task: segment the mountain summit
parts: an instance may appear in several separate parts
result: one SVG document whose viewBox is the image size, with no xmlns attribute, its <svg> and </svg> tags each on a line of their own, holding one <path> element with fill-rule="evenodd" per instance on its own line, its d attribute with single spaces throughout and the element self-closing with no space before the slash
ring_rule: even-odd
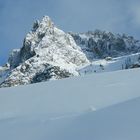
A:
<svg viewBox="0 0 140 140">
<path fill-rule="evenodd" d="M 35 21 L 31 30 L 26 36 L 23 42 L 23 45 L 21 49 L 17 49 L 12 52 L 6 65 L 0 68 L 0 87 L 8 87 L 27 84 L 34 83 L 51 80 L 66 78 L 72 76 L 77 76 L 82 74 L 93 73 L 108 71 L 139 67 L 140 55 L 140 42 L 132 37 L 124 35 L 115 34 L 98 30 L 91 32 L 76 34 L 78 33 L 66 33 L 56 27 L 52 20 L 48 16 L 44 16 L 41 21 Z"/>
<path fill-rule="evenodd" d="M 74 40 L 70 34 L 65 33 L 61 30 L 57 28 L 48 16 L 44 16 L 44 17 L 41 21 L 37 21 L 33 24 L 33 28 L 32 29 L 27 35 L 24 40 L 22 48 L 18 50 L 14 50 L 8 60 L 9 71 L 7 70 L 6 75 L 7 75 L 2 84 L 1 83 L 1 87 L 5 87 L 14 86 L 32 83 L 54 79 L 59 79 L 71 76 L 75 76 L 80 74 L 75 70 L 80 66 L 82 66 L 89 62 L 85 55 L 79 46 L 77 46 Z"/>
</svg>

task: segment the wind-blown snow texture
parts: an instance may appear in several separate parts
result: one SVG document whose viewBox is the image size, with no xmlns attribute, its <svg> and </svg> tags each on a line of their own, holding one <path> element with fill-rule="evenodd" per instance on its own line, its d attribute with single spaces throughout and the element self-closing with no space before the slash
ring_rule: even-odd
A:
<svg viewBox="0 0 140 140">
<path fill-rule="evenodd" d="M 13 50 L 6 65 L 0 68 L 0 87 L 8 87 L 33 83 L 45 81 L 65 78 L 73 76 L 86 75 L 84 74 L 103 72 L 120 70 L 124 69 L 135 68 L 140 67 L 140 42 L 132 37 L 124 35 L 114 34 L 97 30 L 93 32 L 81 33 L 82 34 L 69 33 L 65 33 L 61 30 L 57 28 L 48 16 L 45 16 L 41 21 L 37 21 L 33 24 L 33 28 L 27 35 L 24 40 L 22 48 L 20 49 Z"/>
<path fill-rule="evenodd" d="M 140 140 L 140 108 L 139 110 L 140 102 L 140 85 L 139 87 L 140 79 L 138 76 L 140 72 L 140 69 L 133 69 L 135 70 L 130 70 L 106 73 L 98 74 L 93 74 L 89 76 L 79 77 L 67 79 L 56 81 L 47 82 L 25 86 L 16 87 L 8 88 L 0 88 L 0 139 L 5 140 L 65 140 L 111 140 Z"/>
</svg>

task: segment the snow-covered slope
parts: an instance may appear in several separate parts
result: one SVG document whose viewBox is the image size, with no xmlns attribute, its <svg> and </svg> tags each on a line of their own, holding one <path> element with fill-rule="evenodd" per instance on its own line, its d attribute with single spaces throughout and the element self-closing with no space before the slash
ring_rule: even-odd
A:
<svg viewBox="0 0 140 140">
<path fill-rule="evenodd" d="M 140 53 L 134 53 L 136 54 L 127 55 L 119 57 L 114 58 L 108 57 L 105 59 L 96 60 L 96 61 L 90 63 L 83 67 L 80 67 L 79 70 L 80 75 L 82 75 L 94 73 L 107 72 L 121 70 L 127 69 L 131 69 L 140 67 Z"/>
<path fill-rule="evenodd" d="M 140 85 L 139 87 L 140 80 L 138 76 L 140 72 L 140 69 L 136 69 L 132 70 L 120 71 L 115 72 L 98 74 L 93 74 L 89 76 L 80 77 L 65 79 L 58 81 L 53 81 L 36 84 L 32 85 L 0 89 L 0 139 L 5 140 L 13 140 L 17 139 L 24 140 L 60 140 L 58 139 L 65 140 L 94 140 L 92 139 L 101 140 L 119 140 L 136 140 L 140 139 L 140 120 L 139 122 L 140 113 L 139 109 L 140 103 Z M 127 100 L 132 100 L 125 103 L 121 103 Z M 138 98 L 133 101 L 134 98 Z"/>
<path fill-rule="evenodd" d="M 136 98 L 138 99 L 133 100 L 113 106 L 97 111 L 90 112 L 81 114 L 82 115 L 76 116 L 72 116 L 63 118 L 59 118 L 55 120 L 50 121 L 47 128 L 47 124 L 46 126 L 47 132 L 46 130 L 46 135 L 45 135 L 48 140 L 59 140 L 57 139 L 66 140 L 94 140 L 139 140 L 140 138 L 140 112 L 139 108 L 140 104 L 140 98 Z M 51 129 L 50 131 L 49 127 L 53 128 L 53 130 Z M 37 125 L 36 123 L 36 127 L 37 129 Z"/>
<path fill-rule="evenodd" d="M 8 87 L 28 84 L 46 81 L 59 79 L 91 73 L 100 72 L 113 71 L 131 68 L 135 68 L 140 67 L 140 59 L 139 55 L 140 51 L 140 41 L 136 40 L 132 37 L 124 35 L 114 34 L 108 32 L 97 30 L 93 32 L 81 33 L 77 34 L 73 33 L 66 33 L 56 27 L 52 21 L 47 15 L 40 21 L 36 21 L 33 25 L 32 30 L 28 33 L 23 42 L 22 48 L 13 50 L 6 65 L 6 66 L 0 68 L 0 87 Z"/>
</svg>

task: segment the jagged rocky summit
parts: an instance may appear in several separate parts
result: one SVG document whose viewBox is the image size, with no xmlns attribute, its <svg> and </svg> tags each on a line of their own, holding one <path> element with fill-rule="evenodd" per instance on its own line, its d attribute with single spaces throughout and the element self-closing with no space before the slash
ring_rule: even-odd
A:
<svg viewBox="0 0 140 140">
<path fill-rule="evenodd" d="M 23 42 L 23 45 L 21 49 L 17 49 L 12 52 L 6 65 L 0 68 L 0 87 L 8 87 L 40 82 L 44 81 L 60 79 L 83 74 L 92 73 L 125 69 L 139 67 L 140 55 L 139 56 L 140 48 L 140 42 L 132 37 L 124 35 L 114 34 L 108 32 L 97 30 L 93 32 L 81 33 L 66 33 L 61 30 L 57 28 L 48 16 L 44 16 L 44 18 L 40 21 L 36 21 L 33 25 L 32 30 L 28 33 Z"/>
</svg>

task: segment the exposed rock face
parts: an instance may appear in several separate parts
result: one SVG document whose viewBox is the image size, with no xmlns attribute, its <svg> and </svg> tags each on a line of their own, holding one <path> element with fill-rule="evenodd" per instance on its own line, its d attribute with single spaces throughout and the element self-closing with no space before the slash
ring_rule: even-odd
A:
<svg viewBox="0 0 140 140">
<path fill-rule="evenodd" d="M 86 55 L 88 59 L 92 60 L 96 58 L 101 59 L 101 58 L 110 57 L 116 57 L 130 54 L 139 52 L 140 50 L 140 41 L 134 39 L 134 38 L 130 36 L 115 34 L 111 34 L 113 33 L 97 30 L 93 32 L 90 32 L 92 31 L 85 33 L 77 34 L 73 33 L 69 33 L 72 35 L 78 46 L 82 46 L 81 47 L 83 51 Z"/>
<path fill-rule="evenodd" d="M 51 80 L 58 79 L 67 78 L 73 76 L 72 74 L 64 69 L 63 70 L 59 68 L 61 67 L 56 66 L 52 66 L 48 64 L 46 64 L 45 67 L 46 68 L 42 71 L 41 71 L 34 76 L 31 82 L 31 83 L 35 83 Z"/>
<path fill-rule="evenodd" d="M 54 34 L 54 28 L 55 28 L 53 23 L 49 17 L 45 16 L 42 20 L 40 23 L 40 21 L 36 21 L 33 25 L 33 27 L 32 31 L 29 32 L 24 40 L 23 45 L 23 46 L 20 51 L 21 61 L 22 62 L 23 62 L 32 57 L 36 54 L 35 48 L 38 48 L 38 45 L 45 36 L 53 36 Z"/>
</svg>

